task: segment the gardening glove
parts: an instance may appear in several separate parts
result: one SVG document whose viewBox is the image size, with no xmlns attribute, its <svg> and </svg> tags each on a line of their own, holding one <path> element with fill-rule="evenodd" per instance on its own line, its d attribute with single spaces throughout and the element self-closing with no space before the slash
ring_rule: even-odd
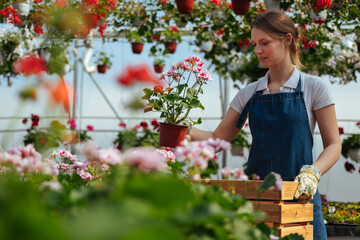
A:
<svg viewBox="0 0 360 240">
<path fill-rule="evenodd" d="M 299 182 L 299 184 L 294 196 L 297 200 L 300 196 L 301 199 L 313 199 L 313 197 L 316 193 L 319 180 L 320 180 L 321 172 L 317 167 L 310 165 L 304 165 L 301 169 L 299 175 L 295 178 L 294 182 Z"/>
</svg>

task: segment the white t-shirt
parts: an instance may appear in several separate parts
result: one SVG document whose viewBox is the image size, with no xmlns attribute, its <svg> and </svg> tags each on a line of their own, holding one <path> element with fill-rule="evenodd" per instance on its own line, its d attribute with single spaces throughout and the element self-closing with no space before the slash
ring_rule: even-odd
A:
<svg viewBox="0 0 360 240">
<path fill-rule="evenodd" d="M 301 74 L 301 90 L 303 94 L 308 116 L 310 129 L 313 136 L 316 122 L 314 111 L 320 109 L 329 105 L 334 104 L 334 102 L 330 91 L 329 84 L 319 77 L 307 74 L 301 72 L 295 67 L 290 77 L 280 88 L 280 92 L 295 92 L 296 87 L 298 83 L 299 78 L 299 74 Z M 244 88 L 240 90 L 231 102 L 229 106 L 236 111 L 241 113 L 246 104 L 254 93 L 257 91 L 262 90 L 264 94 L 270 94 L 268 87 L 268 71 L 265 76 L 261 78 L 256 82 L 250 84 Z"/>
</svg>

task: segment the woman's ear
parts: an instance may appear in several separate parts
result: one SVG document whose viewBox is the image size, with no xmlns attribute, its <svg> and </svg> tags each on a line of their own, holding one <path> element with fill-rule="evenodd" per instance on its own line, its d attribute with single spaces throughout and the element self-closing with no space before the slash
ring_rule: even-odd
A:
<svg viewBox="0 0 360 240">
<path fill-rule="evenodd" d="M 284 39 L 285 40 L 285 44 L 286 46 L 290 46 L 292 42 L 292 35 L 289 33 L 287 33 Z"/>
</svg>

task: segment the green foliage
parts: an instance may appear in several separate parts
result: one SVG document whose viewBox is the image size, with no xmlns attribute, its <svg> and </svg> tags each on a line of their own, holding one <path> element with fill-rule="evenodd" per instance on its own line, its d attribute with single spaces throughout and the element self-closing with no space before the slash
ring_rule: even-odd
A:
<svg viewBox="0 0 360 240">
<path fill-rule="evenodd" d="M 119 131 L 117 136 L 113 143 L 117 148 L 122 150 L 123 151 L 128 149 L 132 147 L 143 146 L 148 146 L 159 147 L 159 134 L 158 132 L 154 132 L 149 129 L 143 129 L 143 131 L 139 131 L 135 129 L 125 129 Z"/>
<path fill-rule="evenodd" d="M 235 145 L 239 146 L 242 146 L 248 148 L 250 148 L 250 144 L 247 139 L 248 135 L 243 129 L 235 136 L 235 137 L 231 142 L 231 143 L 234 147 Z"/>
<path fill-rule="evenodd" d="M 346 138 L 342 141 L 342 148 L 341 152 L 344 157 L 347 158 L 348 156 L 348 154 L 351 149 L 356 149 L 360 148 L 360 135 L 358 134 L 352 134 L 350 137 Z"/>
<path fill-rule="evenodd" d="M 111 68 L 112 64 L 111 59 L 110 61 L 110 57 L 108 57 L 108 55 L 104 52 L 99 52 L 98 57 L 97 63 L 100 65 L 105 65 L 109 68 Z M 112 54 L 111 56 L 113 56 Z"/>
</svg>

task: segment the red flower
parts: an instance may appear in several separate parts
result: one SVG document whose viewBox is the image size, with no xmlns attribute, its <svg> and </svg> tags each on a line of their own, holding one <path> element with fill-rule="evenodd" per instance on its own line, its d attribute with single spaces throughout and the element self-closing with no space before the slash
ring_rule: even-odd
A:
<svg viewBox="0 0 360 240">
<path fill-rule="evenodd" d="M 216 31 L 216 33 L 218 36 L 222 36 L 225 32 L 225 30 L 223 29 L 219 29 L 221 30 Z"/>
<path fill-rule="evenodd" d="M 104 36 L 104 31 L 105 31 L 107 27 L 106 24 L 102 24 L 99 28 L 98 31 L 103 38 Z"/>
<path fill-rule="evenodd" d="M 31 127 L 35 127 L 39 125 L 39 121 L 40 119 L 38 115 L 31 114 L 31 119 L 32 123 Z"/>
<path fill-rule="evenodd" d="M 154 92 L 162 94 L 164 91 L 163 86 L 161 85 L 156 85 L 154 88 Z"/>
<path fill-rule="evenodd" d="M 148 129 L 148 124 L 145 122 L 143 120 L 140 124 L 140 126 L 144 128 L 144 129 Z"/>
<path fill-rule="evenodd" d="M 167 0 L 159 0 L 159 4 L 160 2 L 164 7 L 167 3 Z"/>
<path fill-rule="evenodd" d="M 22 121 L 23 124 L 26 124 L 28 120 L 27 118 L 24 118 Z"/>
<path fill-rule="evenodd" d="M 353 164 L 349 162 L 345 162 L 345 166 L 344 164 L 346 171 L 351 173 L 356 170 Z"/>
<path fill-rule="evenodd" d="M 43 139 L 40 139 L 39 142 L 40 143 L 43 145 L 46 145 L 47 141 Z"/>
<path fill-rule="evenodd" d="M 44 34 L 43 29 L 41 26 L 34 26 L 34 32 L 38 34 Z"/>
<path fill-rule="evenodd" d="M 135 125 L 133 128 L 134 132 L 135 131 L 141 127 L 141 125 Z"/>
<path fill-rule="evenodd" d="M 94 131 L 94 127 L 92 125 L 88 125 L 86 126 L 87 130 L 88 131 Z"/>
<path fill-rule="evenodd" d="M 311 49 L 312 48 L 316 46 L 316 42 L 314 40 L 310 40 L 309 42 L 308 40 L 308 45 Z"/>
<path fill-rule="evenodd" d="M 340 136 L 342 134 L 344 134 L 344 130 L 343 127 L 340 127 L 338 128 Z"/>
<path fill-rule="evenodd" d="M 43 1 L 41 0 L 34 0 L 34 3 L 41 3 Z"/>
<path fill-rule="evenodd" d="M 54 3 L 55 6 L 59 8 L 65 8 L 67 5 L 67 1 L 65 0 L 56 0 Z"/>
<path fill-rule="evenodd" d="M 75 120 L 73 119 L 69 119 L 67 123 L 68 124 L 70 125 L 70 129 L 76 129 L 76 127 Z"/>
<path fill-rule="evenodd" d="M 360 121 L 356 123 L 356 126 L 360 126 Z"/>
<path fill-rule="evenodd" d="M 121 123 L 120 121 L 119 126 L 122 127 L 126 128 L 126 123 L 122 122 Z"/>
<path fill-rule="evenodd" d="M 160 126 L 159 122 L 155 119 L 154 118 L 151 122 L 151 125 L 153 125 L 153 129 L 155 130 Z"/>
<path fill-rule="evenodd" d="M 228 7 L 231 9 L 233 9 L 233 5 L 231 1 L 230 3 L 227 3 Z"/>
<path fill-rule="evenodd" d="M 47 72 L 47 68 L 45 60 L 44 60 L 37 55 L 33 54 L 28 54 L 24 56 L 26 57 L 21 58 L 14 63 L 13 66 L 13 71 L 16 73 L 21 73 L 25 76 L 28 76 L 33 74 L 37 75 L 43 72 Z"/>
<path fill-rule="evenodd" d="M 160 36 L 154 35 L 152 35 L 151 38 L 152 40 L 159 41 L 161 40 Z"/>
<path fill-rule="evenodd" d="M 249 46 L 250 45 L 250 41 L 248 39 L 244 40 L 239 39 L 238 42 L 240 46 L 240 47 Z"/>
<path fill-rule="evenodd" d="M 138 82 L 148 83 L 153 84 L 158 84 L 159 82 L 158 78 L 154 75 L 150 69 L 150 67 L 144 64 L 140 64 L 142 65 L 132 66 L 128 66 L 125 70 L 117 79 L 117 80 L 121 85 L 126 86 L 130 86 Z"/>
<path fill-rule="evenodd" d="M 90 5 L 93 5 L 97 6 L 98 5 L 100 0 L 84 0 L 84 4 L 92 6 Z"/>
<path fill-rule="evenodd" d="M 315 3 L 313 3 L 314 8 L 315 6 L 315 11 L 320 11 L 324 8 L 330 8 L 332 4 L 332 0 L 319 0 Z"/>
<path fill-rule="evenodd" d="M 178 28 L 175 26 L 171 26 L 169 27 L 171 32 L 178 32 Z"/>
<path fill-rule="evenodd" d="M 216 5 L 221 5 L 221 0 L 211 0 L 211 4 L 212 3 Z"/>
<path fill-rule="evenodd" d="M 19 25 L 23 22 L 22 21 L 19 17 L 17 11 L 13 8 L 9 6 L 8 6 L 3 9 L 0 10 L 0 15 L 4 16 L 3 17 L 8 19 L 10 23 Z"/>
</svg>

